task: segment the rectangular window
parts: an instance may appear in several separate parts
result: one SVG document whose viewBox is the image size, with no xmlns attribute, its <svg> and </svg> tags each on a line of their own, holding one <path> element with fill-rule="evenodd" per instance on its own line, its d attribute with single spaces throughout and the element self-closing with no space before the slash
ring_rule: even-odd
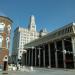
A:
<svg viewBox="0 0 75 75">
<path fill-rule="evenodd" d="M 2 37 L 0 37 L 0 49 L 2 46 Z"/>
</svg>

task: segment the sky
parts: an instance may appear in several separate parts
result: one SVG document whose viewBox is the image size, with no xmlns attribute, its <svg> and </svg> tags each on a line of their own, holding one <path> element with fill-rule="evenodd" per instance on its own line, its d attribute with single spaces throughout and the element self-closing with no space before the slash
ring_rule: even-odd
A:
<svg viewBox="0 0 75 75">
<path fill-rule="evenodd" d="M 19 26 L 22 27 L 27 27 L 29 23 L 29 19 L 31 15 L 34 15 L 36 20 L 36 24 L 37 30 L 38 32 L 41 28 L 45 28 L 50 32 L 67 24 L 71 22 L 75 21 L 75 0 L 0 0 L 0 16 L 6 16 L 10 18 L 13 22 L 12 25 L 11 39 L 12 43 L 11 41 L 11 45 L 10 52 L 12 49 L 12 45 L 13 39 L 12 41 L 14 32 L 14 30 L 17 29 L 15 28 Z"/>
</svg>

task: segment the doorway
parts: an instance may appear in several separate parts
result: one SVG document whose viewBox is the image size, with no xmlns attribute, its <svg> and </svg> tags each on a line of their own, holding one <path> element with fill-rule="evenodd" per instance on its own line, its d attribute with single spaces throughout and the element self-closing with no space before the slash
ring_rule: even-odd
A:
<svg viewBox="0 0 75 75">
<path fill-rule="evenodd" d="M 3 70 L 6 71 L 7 67 L 7 61 L 4 61 L 4 65 Z"/>
</svg>

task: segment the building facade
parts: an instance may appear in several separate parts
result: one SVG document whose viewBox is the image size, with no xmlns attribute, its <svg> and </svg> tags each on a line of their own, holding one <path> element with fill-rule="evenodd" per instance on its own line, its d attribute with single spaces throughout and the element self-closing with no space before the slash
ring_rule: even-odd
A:
<svg viewBox="0 0 75 75">
<path fill-rule="evenodd" d="M 9 52 L 10 42 L 10 33 L 11 29 L 12 19 L 11 21 L 8 17 L 0 16 L 0 68 L 2 66 L 4 71 L 5 70 L 7 69 L 8 59 Z"/>
<path fill-rule="evenodd" d="M 24 48 L 28 51 L 24 53 L 23 54 L 22 61 L 22 65 L 30 66 L 41 67 L 56 68 L 75 68 L 75 23 L 73 22 L 56 30 L 50 33 L 49 33 L 41 38 L 40 38 L 29 43 L 24 46 Z"/>
<path fill-rule="evenodd" d="M 37 39 L 42 36 L 46 35 L 47 33 L 46 29 L 39 32 L 36 31 L 36 25 L 34 16 L 32 16 L 34 15 L 30 16 L 30 21 L 28 27 L 29 28 L 24 28 L 20 27 L 16 28 L 16 30 L 14 32 L 13 45 L 13 50 L 12 48 L 13 52 L 12 55 L 13 59 L 12 57 L 13 63 L 17 63 L 16 64 L 21 62 L 22 55 L 25 50 L 24 49 L 24 45 L 36 39 Z M 15 60 L 15 61 L 14 62 L 14 60 Z"/>
</svg>

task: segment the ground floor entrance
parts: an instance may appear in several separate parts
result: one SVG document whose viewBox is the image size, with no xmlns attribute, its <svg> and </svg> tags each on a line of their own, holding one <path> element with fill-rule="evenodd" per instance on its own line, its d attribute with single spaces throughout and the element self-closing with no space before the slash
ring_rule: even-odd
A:
<svg viewBox="0 0 75 75">
<path fill-rule="evenodd" d="M 6 71 L 7 69 L 7 61 L 4 61 L 3 71 Z"/>
</svg>

